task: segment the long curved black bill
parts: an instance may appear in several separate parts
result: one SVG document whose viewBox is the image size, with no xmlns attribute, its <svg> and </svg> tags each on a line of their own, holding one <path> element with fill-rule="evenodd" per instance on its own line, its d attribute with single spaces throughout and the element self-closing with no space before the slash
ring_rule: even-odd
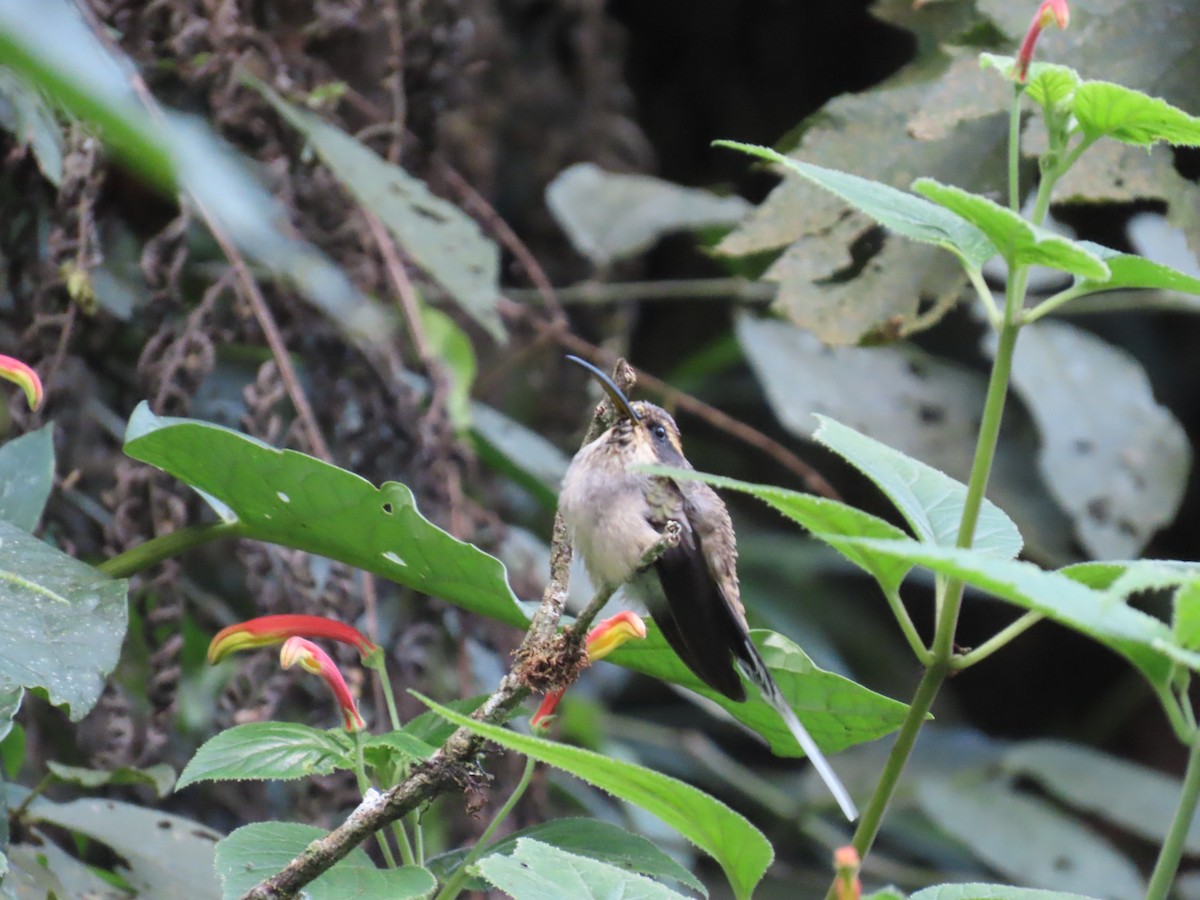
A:
<svg viewBox="0 0 1200 900">
<path fill-rule="evenodd" d="M 584 368 L 599 380 L 605 391 L 619 414 L 636 421 L 641 419 L 624 394 L 608 375 L 588 362 L 574 355 L 567 355 L 566 359 Z"/>
</svg>

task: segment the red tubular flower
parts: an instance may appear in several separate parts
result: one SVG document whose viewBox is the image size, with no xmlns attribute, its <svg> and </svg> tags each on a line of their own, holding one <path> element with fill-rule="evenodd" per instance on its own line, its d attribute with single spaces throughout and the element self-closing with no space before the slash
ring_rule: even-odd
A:
<svg viewBox="0 0 1200 900">
<path fill-rule="evenodd" d="M 365 662 L 369 662 L 371 657 L 381 652 L 381 648 L 369 640 L 355 628 L 332 619 L 308 615 L 274 615 L 256 618 L 224 628 L 213 638 L 208 649 L 208 662 L 213 665 L 231 652 L 273 645 L 292 637 L 312 637 L 327 638 L 355 646 Z"/>
<path fill-rule="evenodd" d="M 1061 29 L 1067 29 L 1069 22 L 1069 10 L 1066 0 L 1042 0 L 1019 49 L 1015 70 L 1015 75 L 1018 82 L 1022 84 L 1026 81 L 1027 74 L 1037 40 L 1041 32 L 1053 23 Z"/>
<path fill-rule="evenodd" d="M 366 725 L 358 711 L 356 704 L 340 671 L 327 653 L 315 644 L 302 637 L 291 637 L 286 640 L 281 649 L 280 658 L 281 666 L 286 670 L 297 664 L 306 671 L 321 676 L 331 688 L 342 712 L 344 728 L 348 732 L 355 733 L 365 729 Z"/>
<path fill-rule="evenodd" d="M 630 611 L 624 611 L 601 622 L 588 633 L 585 646 L 589 664 L 605 657 L 627 641 L 633 639 L 644 639 L 646 635 L 645 624 L 638 615 Z M 557 706 L 565 691 L 565 687 L 545 694 L 541 703 L 531 720 L 531 726 L 536 730 L 543 730 L 547 728 Z"/>
<path fill-rule="evenodd" d="M 858 876 L 860 860 L 857 850 L 852 845 L 847 845 L 834 850 L 834 861 L 836 872 L 836 894 L 837 900 L 860 900 L 861 894 L 861 882 Z"/>
<path fill-rule="evenodd" d="M 43 398 L 43 386 L 37 373 L 25 363 L 14 358 L 0 354 L 0 377 L 17 384 L 23 389 L 30 407 L 35 411 L 40 405 Z"/>
</svg>

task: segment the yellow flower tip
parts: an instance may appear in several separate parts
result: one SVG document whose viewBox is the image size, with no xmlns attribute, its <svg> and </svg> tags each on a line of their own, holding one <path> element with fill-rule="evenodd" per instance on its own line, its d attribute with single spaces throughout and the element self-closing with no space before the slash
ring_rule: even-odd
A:
<svg viewBox="0 0 1200 900">
<path fill-rule="evenodd" d="M 44 391 L 42 383 L 36 372 L 27 364 L 14 358 L 0 354 L 0 376 L 20 386 L 25 394 L 29 405 L 32 410 L 37 410 L 41 404 L 44 396 Z"/>
<path fill-rule="evenodd" d="M 1045 28 L 1053 24 L 1064 30 L 1068 27 L 1070 19 L 1070 12 L 1066 0 L 1043 0 L 1038 11 L 1038 20 L 1041 28 Z"/>
<path fill-rule="evenodd" d="M 340 671 L 330 656 L 317 645 L 303 637 L 293 636 L 286 640 L 280 650 L 280 660 L 282 668 L 287 669 L 298 666 L 307 672 L 320 676 L 328 685 L 333 693 L 341 711 L 345 730 L 352 733 L 364 730 L 366 726 L 358 710 L 354 699 Z"/>
<path fill-rule="evenodd" d="M 624 611 L 601 622 L 590 631 L 587 637 L 586 646 L 588 659 L 593 662 L 603 658 L 611 653 L 627 641 L 635 639 L 644 639 L 646 635 L 645 623 L 637 614 L 630 611 Z"/>
</svg>

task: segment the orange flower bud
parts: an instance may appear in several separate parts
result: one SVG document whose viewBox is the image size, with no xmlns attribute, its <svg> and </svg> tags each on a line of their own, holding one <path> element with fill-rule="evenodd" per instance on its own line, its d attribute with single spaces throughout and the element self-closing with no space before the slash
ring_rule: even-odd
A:
<svg viewBox="0 0 1200 900">
<path fill-rule="evenodd" d="M 1014 73 L 1018 82 L 1023 84 L 1026 79 L 1036 43 L 1041 32 L 1053 23 L 1063 30 L 1068 27 L 1070 16 L 1066 0 L 1042 0 L 1019 49 Z"/>
</svg>

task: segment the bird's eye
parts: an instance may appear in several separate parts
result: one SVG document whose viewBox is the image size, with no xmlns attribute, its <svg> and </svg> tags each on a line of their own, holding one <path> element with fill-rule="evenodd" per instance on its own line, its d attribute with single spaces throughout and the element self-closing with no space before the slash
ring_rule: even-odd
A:
<svg viewBox="0 0 1200 900">
<path fill-rule="evenodd" d="M 655 438 L 659 440 L 665 440 L 667 436 L 666 427 L 660 424 L 654 426 L 652 429 L 652 433 Z"/>
</svg>

